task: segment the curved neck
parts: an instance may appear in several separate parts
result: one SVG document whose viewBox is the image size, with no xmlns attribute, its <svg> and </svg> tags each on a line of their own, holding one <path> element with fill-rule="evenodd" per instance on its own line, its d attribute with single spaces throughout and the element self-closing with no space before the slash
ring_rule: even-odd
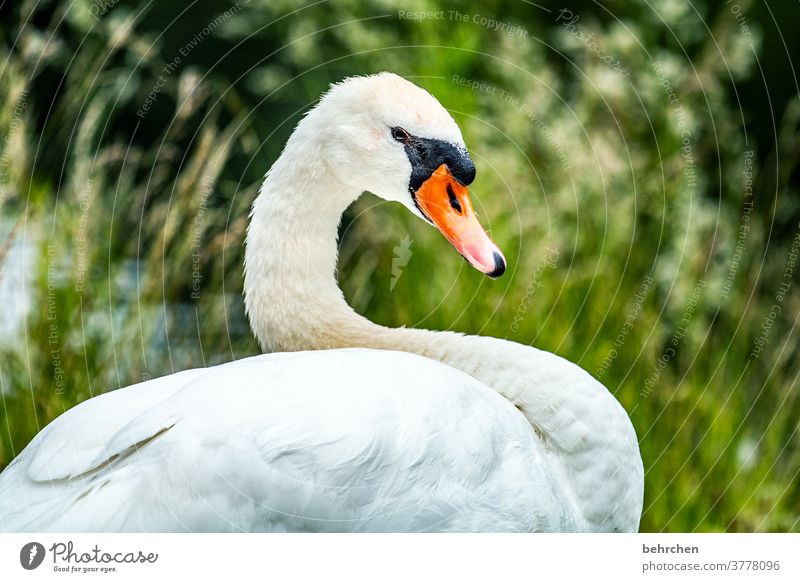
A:
<svg viewBox="0 0 800 582">
<path fill-rule="evenodd" d="M 414 353 L 442 362 L 469 374 L 500 393 L 520 409 L 544 443 L 544 450 L 569 486 L 568 495 L 590 529 L 627 529 L 637 527 L 641 506 L 641 462 L 635 436 L 626 413 L 606 389 L 580 368 L 553 354 L 495 338 L 380 326 L 355 313 L 345 300 L 336 280 L 337 232 L 342 213 L 361 193 L 338 181 L 325 162 L 313 132 L 306 131 L 307 116 L 290 139 L 284 152 L 269 172 L 254 205 L 245 250 L 245 305 L 254 332 L 265 351 L 290 351 L 358 347 L 396 350 Z M 605 480 L 598 491 L 598 474 Z"/>
<path fill-rule="evenodd" d="M 323 335 L 337 319 L 358 317 L 347 304 L 336 280 L 338 226 L 343 212 L 360 193 L 351 191 L 345 185 L 338 183 L 333 175 L 317 157 L 296 152 L 292 141 L 268 174 L 254 203 L 246 240 L 244 289 L 246 310 L 254 333 L 265 351 L 291 351 L 326 348 Z M 301 173 L 292 169 L 302 167 Z"/>
</svg>

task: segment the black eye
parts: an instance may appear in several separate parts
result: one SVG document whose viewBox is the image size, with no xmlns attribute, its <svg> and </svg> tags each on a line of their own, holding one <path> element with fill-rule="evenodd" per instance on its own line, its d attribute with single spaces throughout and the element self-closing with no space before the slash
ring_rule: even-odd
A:
<svg viewBox="0 0 800 582">
<path fill-rule="evenodd" d="M 392 138 L 396 141 L 403 143 L 408 143 L 410 139 L 409 134 L 405 130 L 400 127 L 393 127 L 391 131 Z"/>
</svg>

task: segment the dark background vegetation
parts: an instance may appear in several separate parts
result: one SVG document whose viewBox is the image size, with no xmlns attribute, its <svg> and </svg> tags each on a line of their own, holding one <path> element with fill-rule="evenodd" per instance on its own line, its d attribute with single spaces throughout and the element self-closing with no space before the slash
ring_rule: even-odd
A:
<svg viewBox="0 0 800 582">
<path fill-rule="evenodd" d="M 0 375 L 0 468 L 8 463 L 49 420 L 91 395 L 187 367 L 215 364 L 258 352 L 243 313 L 241 263 L 248 210 L 262 178 L 300 117 L 330 84 L 346 76 L 392 70 L 427 88 L 454 114 L 479 167 L 473 193 L 479 211 L 511 262 L 508 275 L 494 283 L 469 270 L 436 233 L 403 211 L 367 195 L 350 210 L 342 226 L 340 281 L 355 309 L 382 323 L 495 335 L 554 351 L 582 365 L 609 386 L 629 411 L 639 434 L 646 471 L 644 531 L 799 531 L 798 268 L 791 268 L 800 229 L 797 71 L 799 6 L 798 2 L 554 2 L 488 1 L 476 6 L 444 1 L 214 2 L 89 2 L 84 0 L 0 3 Z M 454 83 L 454 76 L 498 88 L 492 94 Z M 406 249 L 411 256 L 392 286 L 392 264 Z M 418 21 L 399 12 L 442 11 L 444 17 Z M 599 59 L 598 50 L 627 69 L 623 75 Z M 482 17 L 507 24 L 499 31 L 480 23 Z M 579 19 L 564 26 L 564 7 Z"/>
</svg>

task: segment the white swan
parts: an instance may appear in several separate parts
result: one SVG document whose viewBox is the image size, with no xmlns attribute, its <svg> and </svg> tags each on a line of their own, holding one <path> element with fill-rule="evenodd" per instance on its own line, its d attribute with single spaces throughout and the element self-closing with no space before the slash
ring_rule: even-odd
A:
<svg viewBox="0 0 800 582">
<path fill-rule="evenodd" d="M 365 190 L 400 203 L 436 225 L 473 266 L 494 276 L 501 274 L 506 262 L 475 219 L 465 190 L 476 174 L 456 123 L 431 95 L 400 77 L 388 73 L 349 79 L 333 87 L 300 123 L 267 176 L 253 209 L 246 250 L 245 302 L 254 332 L 265 350 L 275 352 L 211 368 L 189 370 L 103 394 L 69 410 L 41 431 L 0 476 L 0 529 L 51 531 L 100 530 L 147 531 L 637 531 L 643 498 L 643 470 L 636 437 L 626 412 L 606 389 L 582 369 L 551 353 L 493 338 L 379 326 L 351 311 L 336 283 L 337 229 L 342 212 Z"/>
</svg>

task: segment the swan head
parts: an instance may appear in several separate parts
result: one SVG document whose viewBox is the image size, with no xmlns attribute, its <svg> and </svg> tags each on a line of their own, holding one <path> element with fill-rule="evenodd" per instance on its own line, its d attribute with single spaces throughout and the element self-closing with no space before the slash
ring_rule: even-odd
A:
<svg viewBox="0 0 800 582">
<path fill-rule="evenodd" d="M 323 97 L 314 114 L 323 117 L 325 158 L 332 173 L 342 182 L 359 192 L 367 190 L 386 200 L 400 202 L 416 215 L 434 225 L 472 266 L 493 278 L 501 276 L 506 268 L 505 258 L 478 221 L 471 204 L 467 188 L 475 179 L 476 169 L 465 145 L 459 128 L 445 108 L 428 92 L 403 78 L 389 72 L 375 75 L 348 78 L 332 87 Z"/>
</svg>

